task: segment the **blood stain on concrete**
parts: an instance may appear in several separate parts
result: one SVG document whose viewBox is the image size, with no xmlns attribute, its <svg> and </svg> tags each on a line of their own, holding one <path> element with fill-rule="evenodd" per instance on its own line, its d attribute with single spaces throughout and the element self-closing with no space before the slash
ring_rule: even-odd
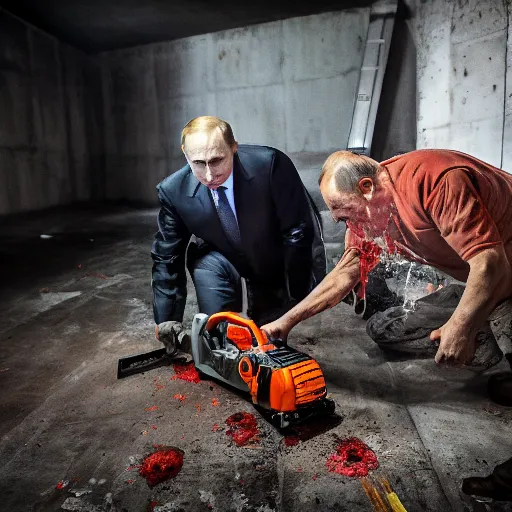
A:
<svg viewBox="0 0 512 512">
<path fill-rule="evenodd" d="M 288 435 L 290 436 L 285 436 L 284 440 L 285 444 L 287 447 L 291 447 L 295 446 L 301 442 L 300 437 L 297 435 Z"/>
<path fill-rule="evenodd" d="M 178 448 L 170 447 L 160 449 L 146 457 L 139 468 L 140 475 L 144 477 L 148 483 L 149 487 L 153 487 L 160 483 L 175 477 L 180 472 L 183 465 L 184 456 L 184 452 Z"/>
<path fill-rule="evenodd" d="M 349 477 L 362 477 L 367 476 L 370 470 L 378 469 L 379 465 L 376 454 L 363 442 L 359 438 L 352 437 L 340 441 L 336 449 L 336 453 L 332 454 L 328 459 L 326 463 L 327 468 L 330 472 L 334 472 Z"/>
<path fill-rule="evenodd" d="M 231 437 L 237 446 L 244 446 L 250 442 L 257 441 L 256 437 L 258 436 L 259 432 L 257 421 L 254 415 L 246 412 L 239 412 L 232 415 L 226 419 L 226 424 L 230 427 L 226 432 L 227 435 Z"/>
<path fill-rule="evenodd" d="M 200 383 L 200 377 L 193 363 L 187 364 L 174 364 L 175 377 L 174 375 L 170 380 L 176 380 L 178 379 L 193 383 Z"/>
</svg>

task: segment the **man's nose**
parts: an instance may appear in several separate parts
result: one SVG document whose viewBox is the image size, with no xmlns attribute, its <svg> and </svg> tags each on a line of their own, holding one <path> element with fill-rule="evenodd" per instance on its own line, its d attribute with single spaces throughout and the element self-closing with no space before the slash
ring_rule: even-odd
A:
<svg viewBox="0 0 512 512">
<path fill-rule="evenodd" d="M 206 164 L 206 175 L 205 175 L 207 182 L 209 182 L 213 181 L 213 176 L 210 168 L 208 164 Z"/>
</svg>

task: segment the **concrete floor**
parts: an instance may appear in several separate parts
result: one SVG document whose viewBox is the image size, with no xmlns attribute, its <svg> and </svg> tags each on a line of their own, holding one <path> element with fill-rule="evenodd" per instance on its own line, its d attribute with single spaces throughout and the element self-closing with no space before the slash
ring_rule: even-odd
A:
<svg viewBox="0 0 512 512">
<path fill-rule="evenodd" d="M 383 354 L 365 334 L 363 322 L 344 304 L 294 329 L 289 343 L 315 357 L 324 368 L 330 393 L 343 420 L 338 425 L 292 447 L 285 447 L 282 435 L 260 418 L 261 444 L 253 449 L 234 447 L 224 431 L 212 432 L 213 424 L 223 425 L 228 416 L 241 410 L 255 412 L 246 398 L 210 381 L 195 384 L 169 379 L 175 374 L 170 366 L 118 381 L 116 375 L 117 359 L 123 356 L 159 347 L 153 337 L 150 283 L 150 246 L 155 227 L 156 210 L 109 209 L 100 210 L 63 210 L 0 220 L 0 347 L 0 511 L 148 511 L 156 501 L 155 511 L 372 511 L 359 481 L 327 472 L 324 462 L 335 449 L 337 437 L 358 436 L 375 450 L 381 466 L 374 474 L 387 476 L 408 511 L 512 510 L 507 504 L 480 505 L 465 498 L 458 489 L 464 476 L 487 474 L 495 464 L 512 455 L 511 411 L 490 404 L 485 395 L 486 378 L 461 370 L 437 369 L 432 360 L 401 361 Z M 151 451 L 154 444 L 178 446 L 186 453 L 184 467 L 175 479 L 151 489 L 131 466 Z M 190 322 L 196 308 L 192 289 L 185 319 Z M 187 396 L 183 403 L 173 398 L 177 392 Z M 56 489 L 57 482 L 70 481 L 64 489 Z M 212 406 L 213 397 L 221 404 Z M 54 235 L 42 240 L 41 234 Z"/>
</svg>

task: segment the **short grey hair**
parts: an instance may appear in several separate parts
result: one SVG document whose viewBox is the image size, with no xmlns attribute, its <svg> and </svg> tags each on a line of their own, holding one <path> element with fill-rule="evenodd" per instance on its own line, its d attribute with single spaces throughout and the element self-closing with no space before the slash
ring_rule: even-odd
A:
<svg viewBox="0 0 512 512">
<path fill-rule="evenodd" d="M 337 190 L 341 192 L 359 192 L 358 185 L 361 179 L 366 178 L 375 179 L 380 168 L 380 166 L 378 162 L 366 156 L 353 153 L 349 151 L 337 151 L 329 156 L 323 165 L 321 173 L 319 177 L 319 186 L 325 178 L 333 178 Z"/>
</svg>

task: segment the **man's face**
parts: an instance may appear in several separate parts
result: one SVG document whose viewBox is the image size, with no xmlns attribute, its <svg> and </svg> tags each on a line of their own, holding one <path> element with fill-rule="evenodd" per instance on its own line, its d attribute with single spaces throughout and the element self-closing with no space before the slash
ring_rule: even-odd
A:
<svg viewBox="0 0 512 512">
<path fill-rule="evenodd" d="M 362 194 L 351 192 L 341 192 L 337 190 L 333 179 L 324 179 L 320 187 L 321 192 L 325 202 L 328 207 L 335 222 L 348 221 L 352 228 L 357 231 L 359 236 L 363 233 L 369 237 L 376 237 L 381 236 L 389 224 L 391 208 L 391 203 L 383 191 L 374 191 L 370 200 Z"/>
<path fill-rule="evenodd" d="M 185 144 L 182 148 L 193 173 L 199 182 L 211 189 L 215 190 L 229 178 L 233 168 L 233 156 L 237 149 L 236 143 L 232 146 L 228 145 L 225 141 L 221 131 L 218 129 L 210 133 L 198 132 L 191 134 L 186 137 Z"/>
</svg>

